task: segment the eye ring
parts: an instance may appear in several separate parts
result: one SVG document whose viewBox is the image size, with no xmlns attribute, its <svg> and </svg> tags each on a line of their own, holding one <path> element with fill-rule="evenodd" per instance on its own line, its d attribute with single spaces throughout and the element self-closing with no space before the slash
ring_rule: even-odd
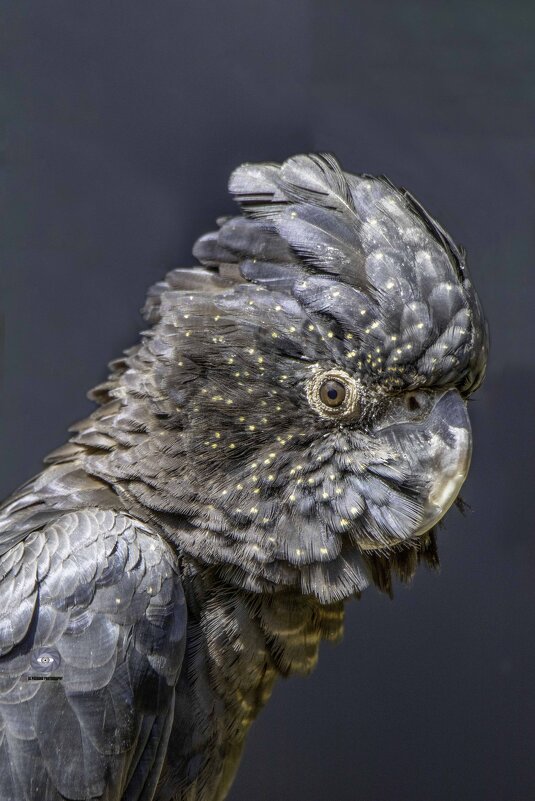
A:
<svg viewBox="0 0 535 801">
<path fill-rule="evenodd" d="M 307 385 L 307 397 L 310 405 L 320 416 L 328 418 L 347 419 L 360 415 L 361 410 L 360 397 L 361 393 L 359 384 L 351 375 L 342 370 L 332 369 L 317 372 L 309 381 Z"/>
</svg>

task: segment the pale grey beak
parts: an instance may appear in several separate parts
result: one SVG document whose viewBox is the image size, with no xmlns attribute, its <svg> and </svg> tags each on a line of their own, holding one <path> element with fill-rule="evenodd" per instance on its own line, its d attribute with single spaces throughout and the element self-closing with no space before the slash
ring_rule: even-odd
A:
<svg viewBox="0 0 535 801">
<path fill-rule="evenodd" d="M 424 508 L 424 517 L 420 526 L 415 532 L 415 537 L 423 534 L 435 525 L 445 514 L 454 502 L 467 476 L 470 464 L 472 451 L 472 439 L 470 423 L 465 402 L 456 390 L 450 390 L 439 399 L 425 425 L 430 435 L 427 448 L 420 458 L 420 465 L 424 467 L 429 478 L 429 489 Z"/>
<path fill-rule="evenodd" d="M 385 444 L 394 459 L 414 481 L 414 486 L 418 488 L 414 500 L 420 507 L 413 529 L 405 531 L 403 536 L 392 540 L 387 545 L 379 546 L 376 541 L 363 539 L 358 545 L 364 550 L 376 550 L 382 547 L 388 548 L 422 535 L 438 523 L 454 502 L 467 476 L 470 464 L 472 448 L 471 428 L 465 401 L 457 390 L 449 390 L 437 395 L 437 399 L 426 416 L 419 420 L 392 422 L 378 430 L 378 436 Z"/>
</svg>

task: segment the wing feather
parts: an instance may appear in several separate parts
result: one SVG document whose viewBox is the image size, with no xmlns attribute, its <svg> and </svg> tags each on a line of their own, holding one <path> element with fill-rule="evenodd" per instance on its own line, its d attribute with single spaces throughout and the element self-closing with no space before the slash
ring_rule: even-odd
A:
<svg viewBox="0 0 535 801">
<path fill-rule="evenodd" d="M 108 510 L 89 508 L 57 515 L 55 519 L 18 540 L 0 557 L 0 765 L 0 801 L 58 801 L 62 798 L 83 799 L 96 797 L 105 801 L 149 799 L 160 773 L 173 713 L 175 685 L 179 677 L 184 650 L 186 617 L 184 598 L 175 554 L 159 536 L 131 516 Z"/>
</svg>

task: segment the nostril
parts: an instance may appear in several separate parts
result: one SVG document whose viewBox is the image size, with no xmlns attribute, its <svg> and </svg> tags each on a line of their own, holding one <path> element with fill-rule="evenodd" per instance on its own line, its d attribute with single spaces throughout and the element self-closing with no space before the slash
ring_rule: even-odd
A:
<svg viewBox="0 0 535 801">
<path fill-rule="evenodd" d="M 408 410 L 412 412 L 420 411 L 421 405 L 418 399 L 415 395 L 409 395 L 406 399 L 406 405 Z"/>
</svg>

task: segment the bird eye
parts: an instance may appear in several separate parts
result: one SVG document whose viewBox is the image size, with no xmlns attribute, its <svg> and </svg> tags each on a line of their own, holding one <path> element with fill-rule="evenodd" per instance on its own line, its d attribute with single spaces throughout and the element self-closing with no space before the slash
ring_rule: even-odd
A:
<svg viewBox="0 0 535 801">
<path fill-rule="evenodd" d="M 353 419 L 361 414 L 361 395 L 360 386 L 353 376 L 338 368 L 333 368 L 328 370 L 317 372 L 307 381 L 307 397 L 311 406 L 321 417 L 342 420 Z"/>
<path fill-rule="evenodd" d="M 319 395 L 322 402 L 327 406 L 333 408 L 340 406 L 344 402 L 346 395 L 346 387 L 341 381 L 334 379 L 328 379 L 322 383 L 319 389 Z"/>
</svg>

